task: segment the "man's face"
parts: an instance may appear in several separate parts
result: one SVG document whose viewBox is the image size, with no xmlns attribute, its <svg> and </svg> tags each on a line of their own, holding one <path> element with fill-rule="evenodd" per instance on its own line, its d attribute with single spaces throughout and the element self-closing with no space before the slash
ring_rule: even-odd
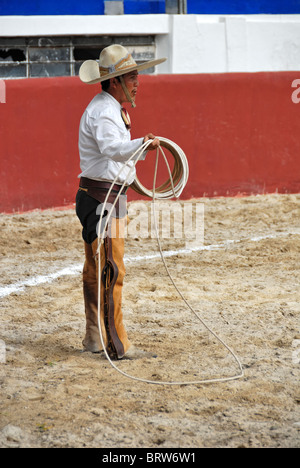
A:
<svg viewBox="0 0 300 468">
<path fill-rule="evenodd" d="M 139 85 L 138 76 L 138 72 L 135 70 L 131 72 L 124 75 L 123 76 L 124 81 L 129 93 L 129 94 L 134 101 L 137 93 L 137 89 Z M 125 95 L 123 96 L 125 97 L 124 102 L 129 102 Z"/>
</svg>

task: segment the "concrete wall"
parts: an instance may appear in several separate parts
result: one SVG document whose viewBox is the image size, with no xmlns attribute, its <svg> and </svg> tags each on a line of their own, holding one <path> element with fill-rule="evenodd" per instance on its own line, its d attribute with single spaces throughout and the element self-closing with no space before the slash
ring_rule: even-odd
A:
<svg viewBox="0 0 300 468">
<path fill-rule="evenodd" d="M 157 56 L 167 56 L 169 60 L 156 71 L 161 74 L 172 73 L 212 73 L 274 71 L 288 71 L 300 70 L 300 15 L 156 15 L 88 16 L 0 16 L 0 35 L 10 37 L 20 36 L 91 35 L 132 35 L 151 34 L 156 36 Z"/>
<path fill-rule="evenodd" d="M 183 197 L 193 197 L 273 192 L 300 192 L 299 124 L 300 96 L 300 15 L 162 15 L 79 16 L 0 16 L 0 34 L 4 36 L 103 35 L 152 34 L 156 36 L 157 56 L 168 56 L 168 61 L 157 69 L 157 76 L 142 76 L 137 109 L 130 110 L 134 124 L 132 136 L 140 136 L 150 131 L 170 139 L 182 146 L 189 160 L 192 173 Z M 63 78 L 43 78 L 0 81 L 0 212 L 6 212 L 65 205 L 73 202 L 78 182 L 79 164 L 77 145 L 79 119 L 85 107 L 98 88 L 83 85 L 76 76 Z M 145 183 L 151 185 L 151 176 Z M 151 169 L 142 172 L 151 174 Z"/>
<path fill-rule="evenodd" d="M 300 15 L 257 15 L 231 16 L 209 15 L 189 15 L 183 16 L 175 15 L 169 17 L 168 33 L 157 36 L 158 55 L 167 56 L 170 60 L 161 68 L 158 73 L 210 73 L 243 72 L 300 70 Z"/>
<path fill-rule="evenodd" d="M 190 178 L 182 198 L 280 192 L 300 192 L 300 186 L 300 132 L 299 73 L 291 72 L 275 73 L 244 73 L 141 76 L 136 109 L 129 109 L 133 123 L 132 136 L 139 137 L 150 131 L 176 142 L 186 153 L 190 167 Z M 10 212 L 67 205 L 73 203 L 78 185 L 79 161 L 77 146 L 79 120 L 87 104 L 99 90 L 99 85 L 88 86 L 81 83 L 78 77 L 43 78 L 6 81 L 6 102 L 0 103 L 0 212 Z M 154 158 L 149 155 L 146 162 L 139 163 L 138 172 L 142 183 L 151 188 L 152 184 Z M 129 190 L 129 199 L 136 199 L 137 195 Z M 167 174 L 163 171 L 160 178 L 166 178 Z"/>
</svg>

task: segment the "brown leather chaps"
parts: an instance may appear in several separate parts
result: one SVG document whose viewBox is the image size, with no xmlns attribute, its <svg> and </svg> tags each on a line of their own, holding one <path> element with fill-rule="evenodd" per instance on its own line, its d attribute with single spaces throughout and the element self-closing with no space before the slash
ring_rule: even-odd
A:
<svg viewBox="0 0 300 468">
<path fill-rule="evenodd" d="M 85 261 L 83 271 L 83 287 L 86 322 L 86 332 L 83 342 L 83 346 L 87 351 L 100 352 L 102 348 L 98 326 L 98 276 L 100 272 L 100 318 L 101 330 L 105 347 L 111 358 L 116 359 L 121 359 L 129 349 L 130 345 L 123 321 L 122 304 L 122 291 L 125 272 L 124 259 L 124 234 L 126 219 L 123 210 L 115 217 L 111 217 L 106 230 L 103 243 L 100 248 L 100 267 L 99 265 L 98 238 L 96 234 L 96 220 L 99 221 L 99 210 L 97 209 L 98 217 L 95 217 L 97 202 L 95 198 L 90 196 L 86 191 L 80 190 L 77 195 L 76 206 L 77 214 L 83 226 L 83 233 L 85 252 Z M 98 195 L 98 202 L 102 202 L 102 196 Z"/>
<path fill-rule="evenodd" d="M 120 237 L 113 238 L 107 235 L 100 249 L 101 270 L 100 317 L 101 329 L 106 349 L 111 358 L 119 359 L 123 357 L 130 345 L 123 322 L 122 303 L 122 290 L 125 273 L 125 268 L 123 259 L 124 253 L 124 238 Z M 86 333 L 83 343 L 86 350 L 94 352 L 98 352 L 102 349 L 98 326 L 98 289 L 99 259 L 97 252 L 98 246 L 98 238 L 91 244 L 85 243 L 85 262 L 83 272 L 83 288 L 85 305 L 86 323 Z M 116 229 L 117 233 L 122 230 L 125 223 L 125 219 L 120 220 L 113 218 L 109 227 L 109 231 Z"/>
</svg>

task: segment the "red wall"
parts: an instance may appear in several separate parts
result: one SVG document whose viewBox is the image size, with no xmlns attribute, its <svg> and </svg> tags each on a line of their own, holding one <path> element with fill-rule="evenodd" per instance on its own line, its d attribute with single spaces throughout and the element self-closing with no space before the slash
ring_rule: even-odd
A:
<svg viewBox="0 0 300 468">
<path fill-rule="evenodd" d="M 132 138 L 151 132 L 170 139 L 182 147 L 188 158 L 190 167 L 190 178 L 182 198 L 278 192 L 300 192 L 300 104 L 292 103 L 292 81 L 300 77 L 299 72 L 258 73 L 141 76 L 136 109 L 129 109 L 133 125 Z M 44 78 L 6 81 L 6 103 L 0 103 L 0 172 L 1 176 L 0 193 L 0 212 L 10 212 L 67 205 L 73 203 L 78 185 L 79 161 L 77 145 L 79 120 L 87 104 L 100 89 L 100 85 L 85 85 L 76 77 Z M 151 189 L 153 173 L 149 165 L 154 160 L 149 153 L 147 162 L 138 163 L 138 178 Z M 129 191 L 129 200 L 139 197 L 133 191 Z"/>
</svg>

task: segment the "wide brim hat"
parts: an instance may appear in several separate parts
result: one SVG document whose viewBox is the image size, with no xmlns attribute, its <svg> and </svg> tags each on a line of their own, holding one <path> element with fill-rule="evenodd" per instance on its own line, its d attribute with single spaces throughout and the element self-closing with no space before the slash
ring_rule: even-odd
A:
<svg viewBox="0 0 300 468">
<path fill-rule="evenodd" d="M 164 62 L 167 58 L 156 59 L 137 64 L 126 48 L 121 45 L 115 44 L 103 49 L 100 54 L 99 61 L 93 60 L 87 60 L 80 66 L 79 75 L 82 82 L 89 84 L 93 84 L 107 80 L 115 77 L 120 76 L 135 70 L 140 71 L 151 68 Z"/>
</svg>

